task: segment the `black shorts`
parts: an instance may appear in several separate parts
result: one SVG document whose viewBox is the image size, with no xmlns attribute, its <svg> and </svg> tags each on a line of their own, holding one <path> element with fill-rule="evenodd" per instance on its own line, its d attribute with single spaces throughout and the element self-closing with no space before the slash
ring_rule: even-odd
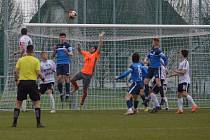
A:
<svg viewBox="0 0 210 140">
<path fill-rule="evenodd" d="M 67 75 L 68 77 L 69 73 L 69 64 L 57 64 L 56 69 L 57 76 L 60 75 Z"/>
<path fill-rule="evenodd" d="M 38 89 L 38 85 L 37 85 L 35 80 L 20 80 L 19 85 L 18 83 L 17 98 L 18 101 L 22 101 L 27 99 L 27 95 L 29 94 L 29 96 L 32 101 L 36 101 L 40 100 L 40 97 Z"/>
<path fill-rule="evenodd" d="M 186 83 L 180 83 L 178 86 L 178 92 L 183 92 L 184 91 L 189 92 L 189 90 L 190 84 Z"/>
<path fill-rule="evenodd" d="M 54 83 L 55 82 L 50 82 L 52 83 L 40 84 L 40 88 L 39 91 L 42 95 L 43 94 L 48 90 L 49 90 L 49 89 L 53 91 Z M 53 92 L 52 91 L 52 93 L 53 93 Z"/>
<path fill-rule="evenodd" d="M 154 77 L 156 78 L 160 78 L 161 74 L 161 69 L 159 68 L 153 68 L 149 67 L 148 69 L 148 73 L 146 77 L 148 79 L 150 79 Z"/>
<path fill-rule="evenodd" d="M 73 82 L 74 81 L 81 80 L 82 78 L 83 82 L 83 88 L 87 89 L 89 86 L 91 81 L 92 75 L 85 74 L 81 72 L 78 73 L 72 77 Z"/>
</svg>

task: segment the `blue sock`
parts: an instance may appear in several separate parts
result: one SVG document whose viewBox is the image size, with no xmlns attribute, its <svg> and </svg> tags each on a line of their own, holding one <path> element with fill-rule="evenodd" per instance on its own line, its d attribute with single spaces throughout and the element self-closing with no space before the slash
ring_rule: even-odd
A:
<svg viewBox="0 0 210 140">
<path fill-rule="evenodd" d="M 126 104 L 127 102 L 127 107 L 130 108 L 132 108 L 133 104 L 132 100 L 127 100 Z"/>
</svg>

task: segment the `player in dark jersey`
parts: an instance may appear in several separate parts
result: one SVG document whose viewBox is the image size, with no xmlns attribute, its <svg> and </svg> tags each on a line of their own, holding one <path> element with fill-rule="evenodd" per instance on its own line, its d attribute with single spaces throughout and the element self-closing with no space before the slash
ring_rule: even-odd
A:
<svg viewBox="0 0 210 140">
<path fill-rule="evenodd" d="M 53 57 L 56 57 L 56 68 L 58 84 L 58 89 L 60 93 L 61 102 L 65 101 L 64 100 L 63 85 L 63 77 L 65 81 L 66 96 L 66 99 L 68 99 L 70 95 L 70 82 L 69 77 L 70 71 L 69 69 L 71 61 L 70 60 L 70 56 L 73 56 L 73 49 L 70 45 L 70 44 L 65 41 L 66 35 L 65 33 L 60 33 L 59 37 L 60 41 L 60 43 L 55 46 L 54 45 L 53 52 Z"/>
<path fill-rule="evenodd" d="M 145 60 L 149 62 L 148 73 L 145 80 L 144 79 L 145 89 L 145 96 L 148 97 L 149 93 L 149 85 L 148 85 L 151 78 L 155 77 L 156 85 L 157 83 L 157 88 L 154 89 L 158 91 L 153 91 L 153 93 L 156 93 L 160 91 L 162 94 L 163 92 L 163 87 L 161 86 L 160 75 L 161 60 L 162 58 L 164 62 L 167 66 L 167 58 L 160 48 L 160 42 L 159 38 L 153 38 L 152 43 L 152 48 L 148 54 Z M 151 99 L 155 102 L 156 107 L 154 108 L 153 108 L 152 112 L 157 112 L 157 111 L 160 107 L 159 103 L 155 94 L 150 94 Z M 148 101 L 148 99 L 144 101 L 146 101 L 145 103 L 149 102 Z"/>
</svg>

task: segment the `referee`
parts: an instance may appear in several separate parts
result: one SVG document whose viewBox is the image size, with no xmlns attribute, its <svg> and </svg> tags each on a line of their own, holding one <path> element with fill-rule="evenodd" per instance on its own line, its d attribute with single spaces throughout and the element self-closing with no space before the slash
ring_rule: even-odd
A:
<svg viewBox="0 0 210 140">
<path fill-rule="evenodd" d="M 26 100 L 27 98 L 27 94 L 29 94 L 29 96 L 32 101 L 35 108 L 35 114 L 37 122 L 37 128 L 43 128 L 44 126 L 41 122 L 40 120 L 41 116 L 40 101 L 40 97 L 38 91 L 38 87 L 36 83 L 37 78 L 39 75 L 41 79 L 44 79 L 41 74 L 40 71 L 40 63 L 38 59 L 33 56 L 34 49 L 33 45 L 28 45 L 26 51 L 27 55 L 19 59 L 17 63 L 16 64 L 15 76 L 15 80 L 17 83 L 18 88 L 17 93 L 16 107 L 14 110 L 14 118 L 13 122 L 12 127 L 16 127 L 17 126 L 17 122 L 20 111 L 20 109 L 22 105 L 23 100 Z"/>
</svg>

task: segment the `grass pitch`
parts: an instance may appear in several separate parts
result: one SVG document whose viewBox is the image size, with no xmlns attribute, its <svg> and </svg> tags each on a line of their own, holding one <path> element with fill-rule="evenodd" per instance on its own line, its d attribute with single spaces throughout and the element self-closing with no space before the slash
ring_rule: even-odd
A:
<svg viewBox="0 0 210 140">
<path fill-rule="evenodd" d="M 139 114 L 130 116 L 124 116 L 123 114 L 125 110 L 113 111 L 59 111 L 55 114 L 51 114 L 45 110 L 42 114 L 42 120 L 46 127 L 47 128 L 39 129 L 36 128 L 35 117 L 33 112 L 29 112 L 21 113 L 19 119 L 17 128 L 11 128 L 12 118 L 13 112 L 0 112 L 0 140 L 68 140 L 128 140 L 153 140 L 151 139 L 160 140 L 180 140 L 184 139 L 193 140 L 210 140 L 210 109 L 202 109 L 195 113 L 191 113 L 190 111 L 185 111 L 185 113 L 181 115 L 176 115 L 173 110 L 169 112 L 161 111 L 155 114 L 151 114 L 146 112 L 139 112 Z"/>
</svg>

